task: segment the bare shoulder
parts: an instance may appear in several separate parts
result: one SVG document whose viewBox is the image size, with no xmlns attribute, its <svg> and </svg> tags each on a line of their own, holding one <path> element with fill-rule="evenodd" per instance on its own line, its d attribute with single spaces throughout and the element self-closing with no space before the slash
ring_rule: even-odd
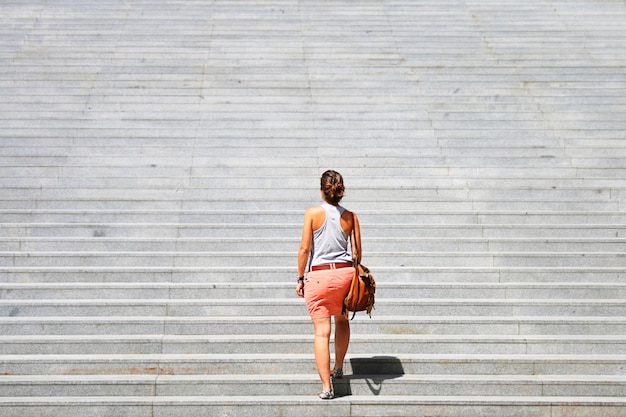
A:
<svg viewBox="0 0 626 417">
<path fill-rule="evenodd" d="M 313 206 L 306 209 L 304 217 L 305 224 L 308 224 L 314 230 L 316 230 L 322 226 L 325 220 L 326 213 L 322 206 Z"/>
<path fill-rule="evenodd" d="M 320 206 L 314 206 L 307 208 L 305 211 L 305 218 L 317 218 L 322 215 L 326 215 L 324 209 Z"/>
<path fill-rule="evenodd" d="M 307 208 L 305 212 L 306 215 L 306 213 L 310 214 L 314 214 L 322 212 L 324 212 L 324 210 L 322 206 L 318 205 L 316 206 L 312 206 Z"/>
</svg>

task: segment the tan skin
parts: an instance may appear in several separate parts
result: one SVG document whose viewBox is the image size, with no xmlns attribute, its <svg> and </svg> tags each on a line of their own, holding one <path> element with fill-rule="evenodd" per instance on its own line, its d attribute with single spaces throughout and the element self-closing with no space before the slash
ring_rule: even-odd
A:
<svg viewBox="0 0 626 417">
<path fill-rule="evenodd" d="M 330 349 L 329 345 L 332 326 L 330 317 L 326 318 L 312 319 L 315 334 L 314 345 L 314 352 L 318 371 L 324 391 L 330 391 L 331 384 Z M 301 243 L 298 255 L 298 277 L 304 276 L 311 248 L 313 232 L 321 227 L 325 220 L 325 210 L 320 206 L 309 207 L 305 212 Z M 350 338 L 350 326 L 346 315 L 340 314 L 334 316 L 335 326 L 335 369 L 342 369 Z M 361 236 L 358 218 L 346 209 L 341 217 L 340 221 L 342 228 L 347 235 L 351 235 L 353 227 L 355 231 L 355 237 L 352 248 L 353 258 L 360 261 Z M 296 292 L 298 296 L 304 297 L 304 284 L 301 280 L 297 285 Z M 325 202 L 323 191 L 322 196 Z"/>
</svg>

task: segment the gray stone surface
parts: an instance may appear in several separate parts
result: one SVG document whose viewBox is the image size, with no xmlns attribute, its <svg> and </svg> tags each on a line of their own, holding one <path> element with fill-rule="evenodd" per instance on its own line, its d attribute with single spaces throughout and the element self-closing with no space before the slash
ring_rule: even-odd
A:
<svg viewBox="0 0 626 417">
<path fill-rule="evenodd" d="M 466 0 L 365 2 L 186 0 L 150 3 L 133 1 L 26 0 L 0 4 L 0 361 L 0 416 L 275 416 L 283 416 L 614 417 L 625 415 L 626 310 L 626 57 L 625 4 L 617 1 L 514 1 Z M 337 384 L 338 400 L 324 403 L 314 397 L 319 388 L 311 350 L 312 328 L 304 306 L 292 291 L 303 208 L 318 203 L 318 175 L 329 167 L 343 172 L 348 190 L 344 203 L 360 215 L 366 260 L 379 282 L 374 318 L 356 317 L 346 379 Z"/>
</svg>

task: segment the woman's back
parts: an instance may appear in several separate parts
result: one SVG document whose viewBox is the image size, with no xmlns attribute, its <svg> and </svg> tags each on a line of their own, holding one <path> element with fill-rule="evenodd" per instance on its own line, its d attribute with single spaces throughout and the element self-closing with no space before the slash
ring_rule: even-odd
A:
<svg viewBox="0 0 626 417">
<path fill-rule="evenodd" d="M 349 236 L 344 230 L 341 223 L 341 217 L 346 210 L 342 207 L 325 203 L 320 206 L 324 209 L 325 215 L 325 219 L 320 228 L 313 231 L 313 241 L 311 253 L 311 265 L 319 265 L 328 263 L 343 262 L 348 262 L 352 260 L 352 256 L 348 252 L 348 242 Z"/>
</svg>

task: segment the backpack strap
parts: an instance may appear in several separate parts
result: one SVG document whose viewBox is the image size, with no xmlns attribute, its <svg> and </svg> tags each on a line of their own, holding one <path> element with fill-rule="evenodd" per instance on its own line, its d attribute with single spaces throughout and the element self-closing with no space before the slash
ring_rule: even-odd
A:
<svg viewBox="0 0 626 417">
<path fill-rule="evenodd" d="M 356 220 L 354 212 L 352 212 L 353 224 L 353 226 L 350 239 L 351 239 L 351 244 L 353 257 L 353 261 L 356 269 L 360 263 L 361 253 L 359 245 L 357 244 L 356 237 L 355 228 L 356 230 Z M 357 258 L 354 254 L 358 254 Z"/>
</svg>

